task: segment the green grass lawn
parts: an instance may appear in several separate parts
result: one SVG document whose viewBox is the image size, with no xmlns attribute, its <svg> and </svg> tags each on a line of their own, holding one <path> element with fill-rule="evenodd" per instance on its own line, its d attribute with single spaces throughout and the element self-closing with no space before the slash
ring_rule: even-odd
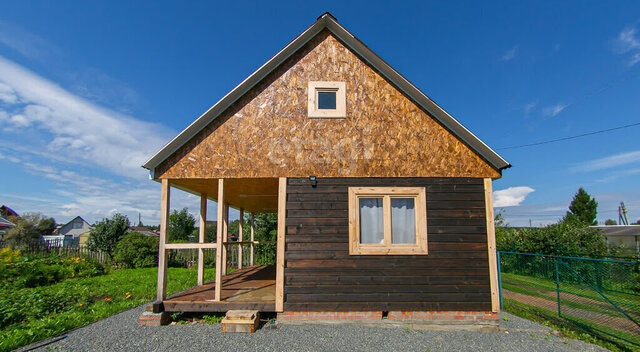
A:
<svg viewBox="0 0 640 352">
<path fill-rule="evenodd" d="M 4 318 L 4 323 L 0 328 L 0 351 L 9 351 L 34 342 L 50 337 L 153 300 L 156 292 L 157 268 L 152 268 L 117 270 L 105 275 L 78 279 L 69 279 L 52 285 L 17 289 L 6 287 L 0 290 L 0 313 Z M 167 293 L 171 294 L 196 285 L 197 273 L 196 269 L 168 268 Z M 205 270 L 205 281 L 213 280 L 215 270 Z"/>
<path fill-rule="evenodd" d="M 556 286 L 555 281 L 529 276 L 506 273 L 501 273 L 502 280 L 514 284 L 532 287 L 537 287 L 555 292 Z M 560 290 L 579 295 L 600 301 L 606 302 L 595 290 L 585 284 L 586 285 L 579 285 L 562 282 L 560 284 Z M 602 292 L 611 300 L 623 306 L 632 307 L 640 306 L 640 296 L 636 294 L 619 292 L 607 291 L 606 290 Z"/>
</svg>

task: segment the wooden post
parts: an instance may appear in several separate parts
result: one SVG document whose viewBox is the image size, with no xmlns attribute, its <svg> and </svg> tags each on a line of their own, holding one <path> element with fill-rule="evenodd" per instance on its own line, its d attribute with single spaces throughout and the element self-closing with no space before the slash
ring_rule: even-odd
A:
<svg viewBox="0 0 640 352">
<path fill-rule="evenodd" d="M 498 281 L 496 250 L 495 228 L 494 219 L 494 214 L 492 196 L 492 178 L 485 178 L 484 182 L 485 198 L 486 222 L 488 251 L 488 260 L 490 279 L 490 288 L 492 312 L 499 312 L 500 308 L 498 286 Z"/>
<path fill-rule="evenodd" d="M 161 179 L 161 203 L 159 249 L 158 264 L 157 296 L 157 301 L 163 301 L 166 297 L 167 264 L 167 254 L 168 250 L 165 247 L 168 242 L 169 214 L 170 208 L 170 185 L 168 179 Z"/>
<path fill-rule="evenodd" d="M 224 243 L 228 242 L 228 228 L 229 208 L 229 204 L 225 203 L 223 207 L 224 211 L 224 215 L 222 223 L 223 233 L 222 237 Z M 227 273 L 227 263 L 228 245 L 223 243 L 223 249 L 222 256 L 223 254 L 222 263 L 222 274 L 224 277 Z"/>
<path fill-rule="evenodd" d="M 223 240 L 223 229 L 222 227 L 224 211 L 224 179 L 219 179 L 218 182 L 217 211 L 217 228 L 216 245 L 217 243 L 216 252 L 216 264 L 215 281 L 216 279 L 215 288 L 215 301 L 221 301 L 222 269 L 223 251 L 224 251 L 222 242 Z"/>
<path fill-rule="evenodd" d="M 240 211 L 238 229 L 238 241 L 241 242 L 243 241 L 243 231 L 244 213 L 244 209 L 241 208 Z M 243 251 L 242 244 L 238 244 L 238 270 L 242 269 L 243 263 L 242 264 Z"/>
<path fill-rule="evenodd" d="M 251 212 L 250 219 L 250 242 L 251 240 L 250 249 L 250 266 L 254 266 L 254 231 L 254 214 L 255 213 Z"/>
<path fill-rule="evenodd" d="M 285 224 L 286 218 L 286 199 L 287 195 L 286 191 L 287 177 L 280 177 L 279 180 L 278 203 L 277 224 L 277 246 L 276 269 L 276 280 L 275 307 L 277 312 L 283 312 L 284 296 L 284 285 L 285 247 L 285 232 L 286 228 Z"/>
<path fill-rule="evenodd" d="M 199 243 L 205 243 L 206 226 L 207 216 L 206 217 L 207 209 L 207 196 L 206 192 L 201 194 L 200 211 L 200 216 L 199 239 Z M 205 253 L 204 248 L 198 248 L 198 262 L 197 269 L 198 267 L 197 285 L 199 286 L 203 285 L 204 281 L 204 255 Z"/>
</svg>

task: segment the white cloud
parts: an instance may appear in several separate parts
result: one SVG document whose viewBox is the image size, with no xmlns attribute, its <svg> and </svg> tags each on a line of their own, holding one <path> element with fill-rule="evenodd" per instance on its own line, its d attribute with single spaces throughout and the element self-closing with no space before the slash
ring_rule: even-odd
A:
<svg viewBox="0 0 640 352">
<path fill-rule="evenodd" d="M 526 186 L 519 186 L 517 187 L 510 187 L 506 189 L 502 190 L 494 191 L 493 196 L 494 207 L 502 207 L 517 206 L 521 204 L 525 199 L 527 195 L 535 191 L 533 188 Z"/>
<path fill-rule="evenodd" d="M 536 108 L 537 104 L 536 102 L 532 102 L 527 104 L 524 106 L 524 111 L 525 115 L 528 115 Z"/>
<path fill-rule="evenodd" d="M 518 48 L 518 46 L 515 46 L 510 49 L 509 49 L 503 54 L 499 60 L 505 62 L 507 62 L 513 59 L 514 59 L 517 54 Z"/>
<path fill-rule="evenodd" d="M 10 104 L 14 104 L 18 102 L 18 98 L 17 96 L 11 87 L 7 85 L 0 82 L 0 102 L 2 102 Z"/>
<path fill-rule="evenodd" d="M 18 52 L 25 57 L 32 59 L 43 59 L 58 51 L 59 50 L 38 36 L 31 33 L 18 26 L 8 22 L 0 20 L 0 43 Z"/>
<path fill-rule="evenodd" d="M 554 117 L 561 113 L 565 108 L 569 106 L 569 104 L 560 104 L 560 103 L 553 106 L 549 107 L 543 109 L 543 113 L 545 117 Z"/>
<path fill-rule="evenodd" d="M 617 53 L 627 55 L 628 57 L 628 62 L 629 66 L 632 66 L 639 62 L 640 62 L 640 35 L 638 35 L 636 28 L 632 27 L 627 27 L 620 32 L 618 36 L 614 42 L 614 49 Z"/>
<path fill-rule="evenodd" d="M 33 154 L 55 158 L 64 155 L 64 159 L 70 162 L 95 166 L 119 175 L 135 178 L 143 177 L 145 172 L 140 166 L 151 156 L 174 134 L 161 125 L 138 120 L 101 107 L 70 93 L 57 85 L 0 56 L 0 82 L 11 89 L 17 98 L 10 106 L 11 111 L 4 111 L 12 116 L 8 120 L 13 125 L 12 134 L 19 134 L 22 130 L 14 127 L 30 127 L 28 133 L 39 133 L 40 144 L 26 150 Z M 3 146 L 11 148 L 6 142 Z"/>
<path fill-rule="evenodd" d="M 570 170 L 576 172 L 582 172 L 602 170 L 635 163 L 640 161 L 640 150 L 635 151 L 617 154 L 610 156 L 602 158 L 597 159 L 583 163 L 571 168 Z"/>
</svg>

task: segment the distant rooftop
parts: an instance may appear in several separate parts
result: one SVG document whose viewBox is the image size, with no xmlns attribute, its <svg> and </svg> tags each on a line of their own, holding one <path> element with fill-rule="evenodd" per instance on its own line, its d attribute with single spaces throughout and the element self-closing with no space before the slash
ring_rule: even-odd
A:
<svg viewBox="0 0 640 352">
<path fill-rule="evenodd" d="M 640 236 L 640 225 L 597 225 L 589 227 L 594 228 L 601 230 L 605 236 Z"/>
</svg>

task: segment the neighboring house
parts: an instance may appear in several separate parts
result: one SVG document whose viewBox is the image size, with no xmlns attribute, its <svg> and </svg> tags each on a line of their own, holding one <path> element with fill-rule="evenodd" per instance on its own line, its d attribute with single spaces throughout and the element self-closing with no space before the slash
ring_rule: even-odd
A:
<svg viewBox="0 0 640 352">
<path fill-rule="evenodd" d="M 131 226 L 128 228 L 128 232 L 137 232 L 147 236 L 154 237 L 159 237 L 159 233 L 149 229 L 145 227 L 137 227 Z"/>
<path fill-rule="evenodd" d="M 82 217 L 78 216 L 60 227 L 50 236 L 43 236 L 43 241 L 50 246 L 78 246 L 80 241 L 80 236 L 84 234 L 86 235 L 92 228 Z"/>
<path fill-rule="evenodd" d="M 364 319 L 431 317 L 435 320 L 496 321 L 499 305 L 492 198 L 492 179 L 498 179 L 510 165 L 478 138 L 326 13 L 248 78 L 219 101 L 145 163 L 152 179 L 162 183 L 162 201 L 157 300 L 153 311 L 222 311 L 244 309 L 278 312 L 278 319 L 345 317 L 349 311 Z M 237 251 L 239 243 L 228 242 L 228 207 L 239 209 L 241 220 L 244 212 L 277 212 L 276 266 L 252 266 L 225 277 L 228 251 Z M 206 221 L 206 199 L 218 200 L 217 243 L 168 243 L 167 234 L 171 186 L 201 196 L 201 219 Z M 177 248 L 216 248 L 216 280 L 206 286 L 171 298 L 166 297 L 167 250 Z M 239 289 L 264 291 L 239 301 L 234 298 Z M 204 285 L 202 265 L 198 271 L 198 285 Z M 478 111 L 477 119 L 486 119 L 485 113 Z M 245 237 L 240 243 L 257 244 Z M 225 287 L 227 282 L 239 283 L 233 287 Z"/>
<path fill-rule="evenodd" d="M 628 254 L 636 255 L 640 255 L 640 225 L 599 225 L 595 226 L 591 226 L 591 228 L 599 229 L 605 238 L 607 244 L 620 245 L 624 246 Z"/>
<path fill-rule="evenodd" d="M 4 205 L 0 206 L 0 216 L 5 217 L 3 218 L 7 219 L 11 217 L 19 217 L 18 213 L 13 210 L 10 208 Z"/>
<path fill-rule="evenodd" d="M 2 216 L 0 216 L 0 238 L 1 238 L 6 234 L 9 229 L 15 226 L 13 223 L 4 217 Z"/>
<path fill-rule="evenodd" d="M 10 208 L 4 205 L 0 206 L 0 239 L 4 236 L 10 228 L 14 227 L 15 225 L 10 219 L 13 217 L 19 217 L 18 213 L 14 211 Z"/>
</svg>

